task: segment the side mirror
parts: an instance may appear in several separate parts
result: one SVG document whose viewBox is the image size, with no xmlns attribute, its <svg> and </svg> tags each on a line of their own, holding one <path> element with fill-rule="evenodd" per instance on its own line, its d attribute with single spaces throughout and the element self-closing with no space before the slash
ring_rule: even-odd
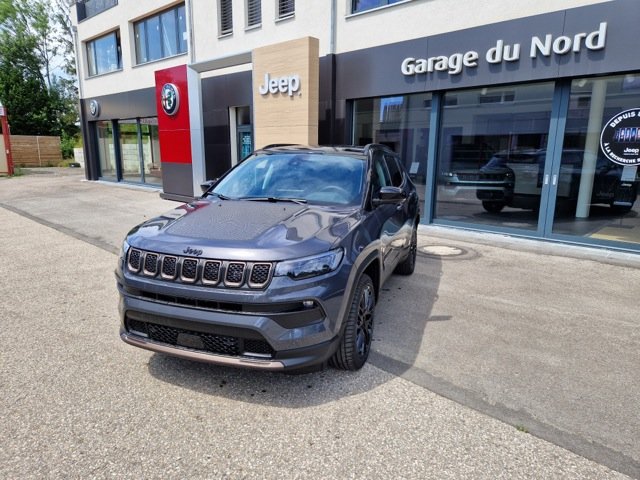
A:
<svg viewBox="0 0 640 480">
<path fill-rule="evenodd" d="M 216 183 L 217 179 L 213 179 L 215 180 L 208 180 L 200 184 L 201 189 L 203 194 L 205 193 Z"/>
<path fill-rule="evenodd" d="M 398 187 L 391 186 L 387 186 L 381 188 L 377 195 L 372 199 L 372 203 L 374 207 L 385 204 L 397 204 L 405 200 L 406 196 L 402 189 Z"/>
</svg>

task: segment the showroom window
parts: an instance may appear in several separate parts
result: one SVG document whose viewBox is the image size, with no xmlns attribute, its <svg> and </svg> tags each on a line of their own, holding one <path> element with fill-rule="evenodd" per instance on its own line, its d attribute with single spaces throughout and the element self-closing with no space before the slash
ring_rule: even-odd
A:
<svg viewBox="0 0 640 480">
<path fill-rule="evenodd" d="M 454 91 L 444 93 L 440 127 L 439 147 L 436 173 L 437 185 L 434 219 L 477 224 L 489 224 L 505 228 L 537 230 L 543 177 L 550 124 L 554 84 L 548 83 Z"/>
<path fill-rule="evenodd" d="M 94 76 L 122 69 L 120 41 L 120 35 L 118 30 L 116 30 L 86 43 L 86 48 L 88 68 L 88 76 Z"/>
<path fill-rule="evenodd" d="M 162 185 L 162 167 L 161 163 L 158 125 L 157 116 L 137 119 L 126 119 L 114 121 L 95 121 L 98 155 L 100 166 L 100 178 L 105 180 Z"/>
<path fill-rule="evenodd" d="M 278 19 L 288 18 L 294 15 L 295 11 L 295 0 L 277 0 L 278 4 Z"/>
<path fill-rule="evenodd" d="M 164 58 L 186 53 L 187 49 L 185 5 L 178 6 L 142 20 L 135 23 L 134 27 L 136 54 L 136 64 L 141 64 Z"/>
<path fill-rule="evenodd" d="M 389 5 L 403 1 L 407 0 L 351 0 L 351 13 L 358 13 L 369 10 Z"/>
<path fill-rule="evenodd" d="M 400 96 L 364 99 L 354 100 L 353 105 L 353 135 L 352 142 L 356 145 L 365 145 L 369 143 L 377 143 L 386 145 L 399 154 L 406 168 L 417 187 L 421 202 L 424 202 L 431 103 L 432 97 L 430 93 Z"/>
<path fill-rule="evenodd" d="M 219 0 L 218 4 L 219 22 L 219 35 L 222 36 L 231 34 L 233 31 L 232 0 Z"/>
<path fill-rule="evenodd" d="M 558 189 L 554 214 L 553 234 L 578 236 L 596 241 L 620 242 L 640 244 L 640 206 L 637 200 L 640 182 L 639 167 L 636 162 L 640 155 L 640 75 L 626 75 L 604 78 L 576 79 L 572 81 L 558 181 Z M 603 152 L 602 146 L 611 149 L 613 160 Z M 604 128 L 618 118 L 622 118 L 612 129 Z M 632 164 L 623 164 L 626 160 Z"/>
</svg>

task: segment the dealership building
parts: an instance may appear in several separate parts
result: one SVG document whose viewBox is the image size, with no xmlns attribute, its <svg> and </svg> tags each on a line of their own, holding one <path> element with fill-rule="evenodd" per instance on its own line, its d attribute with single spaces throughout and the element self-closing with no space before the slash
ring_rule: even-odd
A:
<svg viewBox="0 0 640 480">
<path fill-rule="evenodd" d="M 270 144 L 385 144 L 400 154 L 420 192 L 423 223 L 640 252 L 640 204 L 637 200 L 640 177 L 640 66 L 637 53 L 640 4 L 637 0 L 541 0 L 534 2 L 452 0 L 188 0 L 179 2 L 160 0 L 78 0 L 72 9 L 76 35 L 86 173 L 88 179 L 156 186 L 165 199 L 189 200 L 199 193 L 201 182 L 218 177 L 252 151 Z"/>
</svg>

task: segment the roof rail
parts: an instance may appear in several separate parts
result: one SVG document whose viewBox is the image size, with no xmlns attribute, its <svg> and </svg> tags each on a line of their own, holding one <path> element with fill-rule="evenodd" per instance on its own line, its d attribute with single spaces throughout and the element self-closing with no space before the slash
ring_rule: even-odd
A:
<svg viewBox="0 0 640 480">
<path fill-rule="evenodd" d="M 270 144 L 263 147 L 260 149 L 265 149 L 282 147 L 295 146 L 299 146 L 300 144 L 280 143 L 281 144 L 275 143 L 277 144 Z"/>
</svg>

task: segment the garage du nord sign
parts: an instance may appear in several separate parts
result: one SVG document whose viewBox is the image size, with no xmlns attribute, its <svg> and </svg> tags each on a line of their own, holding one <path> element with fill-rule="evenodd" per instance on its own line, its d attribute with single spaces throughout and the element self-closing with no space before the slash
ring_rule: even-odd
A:
<svg viewBox="0 0 640 480">
<path fill-rule="evenodd" d="M 640 108 L 635 108 L 618 113 L 605 124 L 600 139 L 600 145 L 603 152 L 608 159 L 617 164 L 628 166 L 635 166 L 640 165 Z"/>
<path fill-rule="evenodd" d="M 506 62 L 515 62 L 520 60 L 523 49 L 521 43 L 507 44 L 502 40 L 498 40 L 495 45 L 482 54 L 474 50 L 454 53 L 448 56 L 442 55 L 425 58 L 408 57 L 403 60 L 401 66 L 401 71 L 403 75 L 407 76 L 437 72 L 447 72 L 451 75 L 460 74 L 466 68 L 476 68 L 483 59 L 489 64 L 498 64 Z M 547 57 L 554 55 L 562 56 L 571 53 L 578 53 L 584 49 L 592 51 L 600 50 L 605 47 L 607 26 L 607 22 L 601 22 L 597 30 L 590 32 L 579 32 L 572 36 L 565 35 L 554 38 L 552 34 L 547 34 L 544 38 L 536 36 L 532 37 L 528 47 L 529 58 L 534 59 L 540 56 Z"/>
</svg>

